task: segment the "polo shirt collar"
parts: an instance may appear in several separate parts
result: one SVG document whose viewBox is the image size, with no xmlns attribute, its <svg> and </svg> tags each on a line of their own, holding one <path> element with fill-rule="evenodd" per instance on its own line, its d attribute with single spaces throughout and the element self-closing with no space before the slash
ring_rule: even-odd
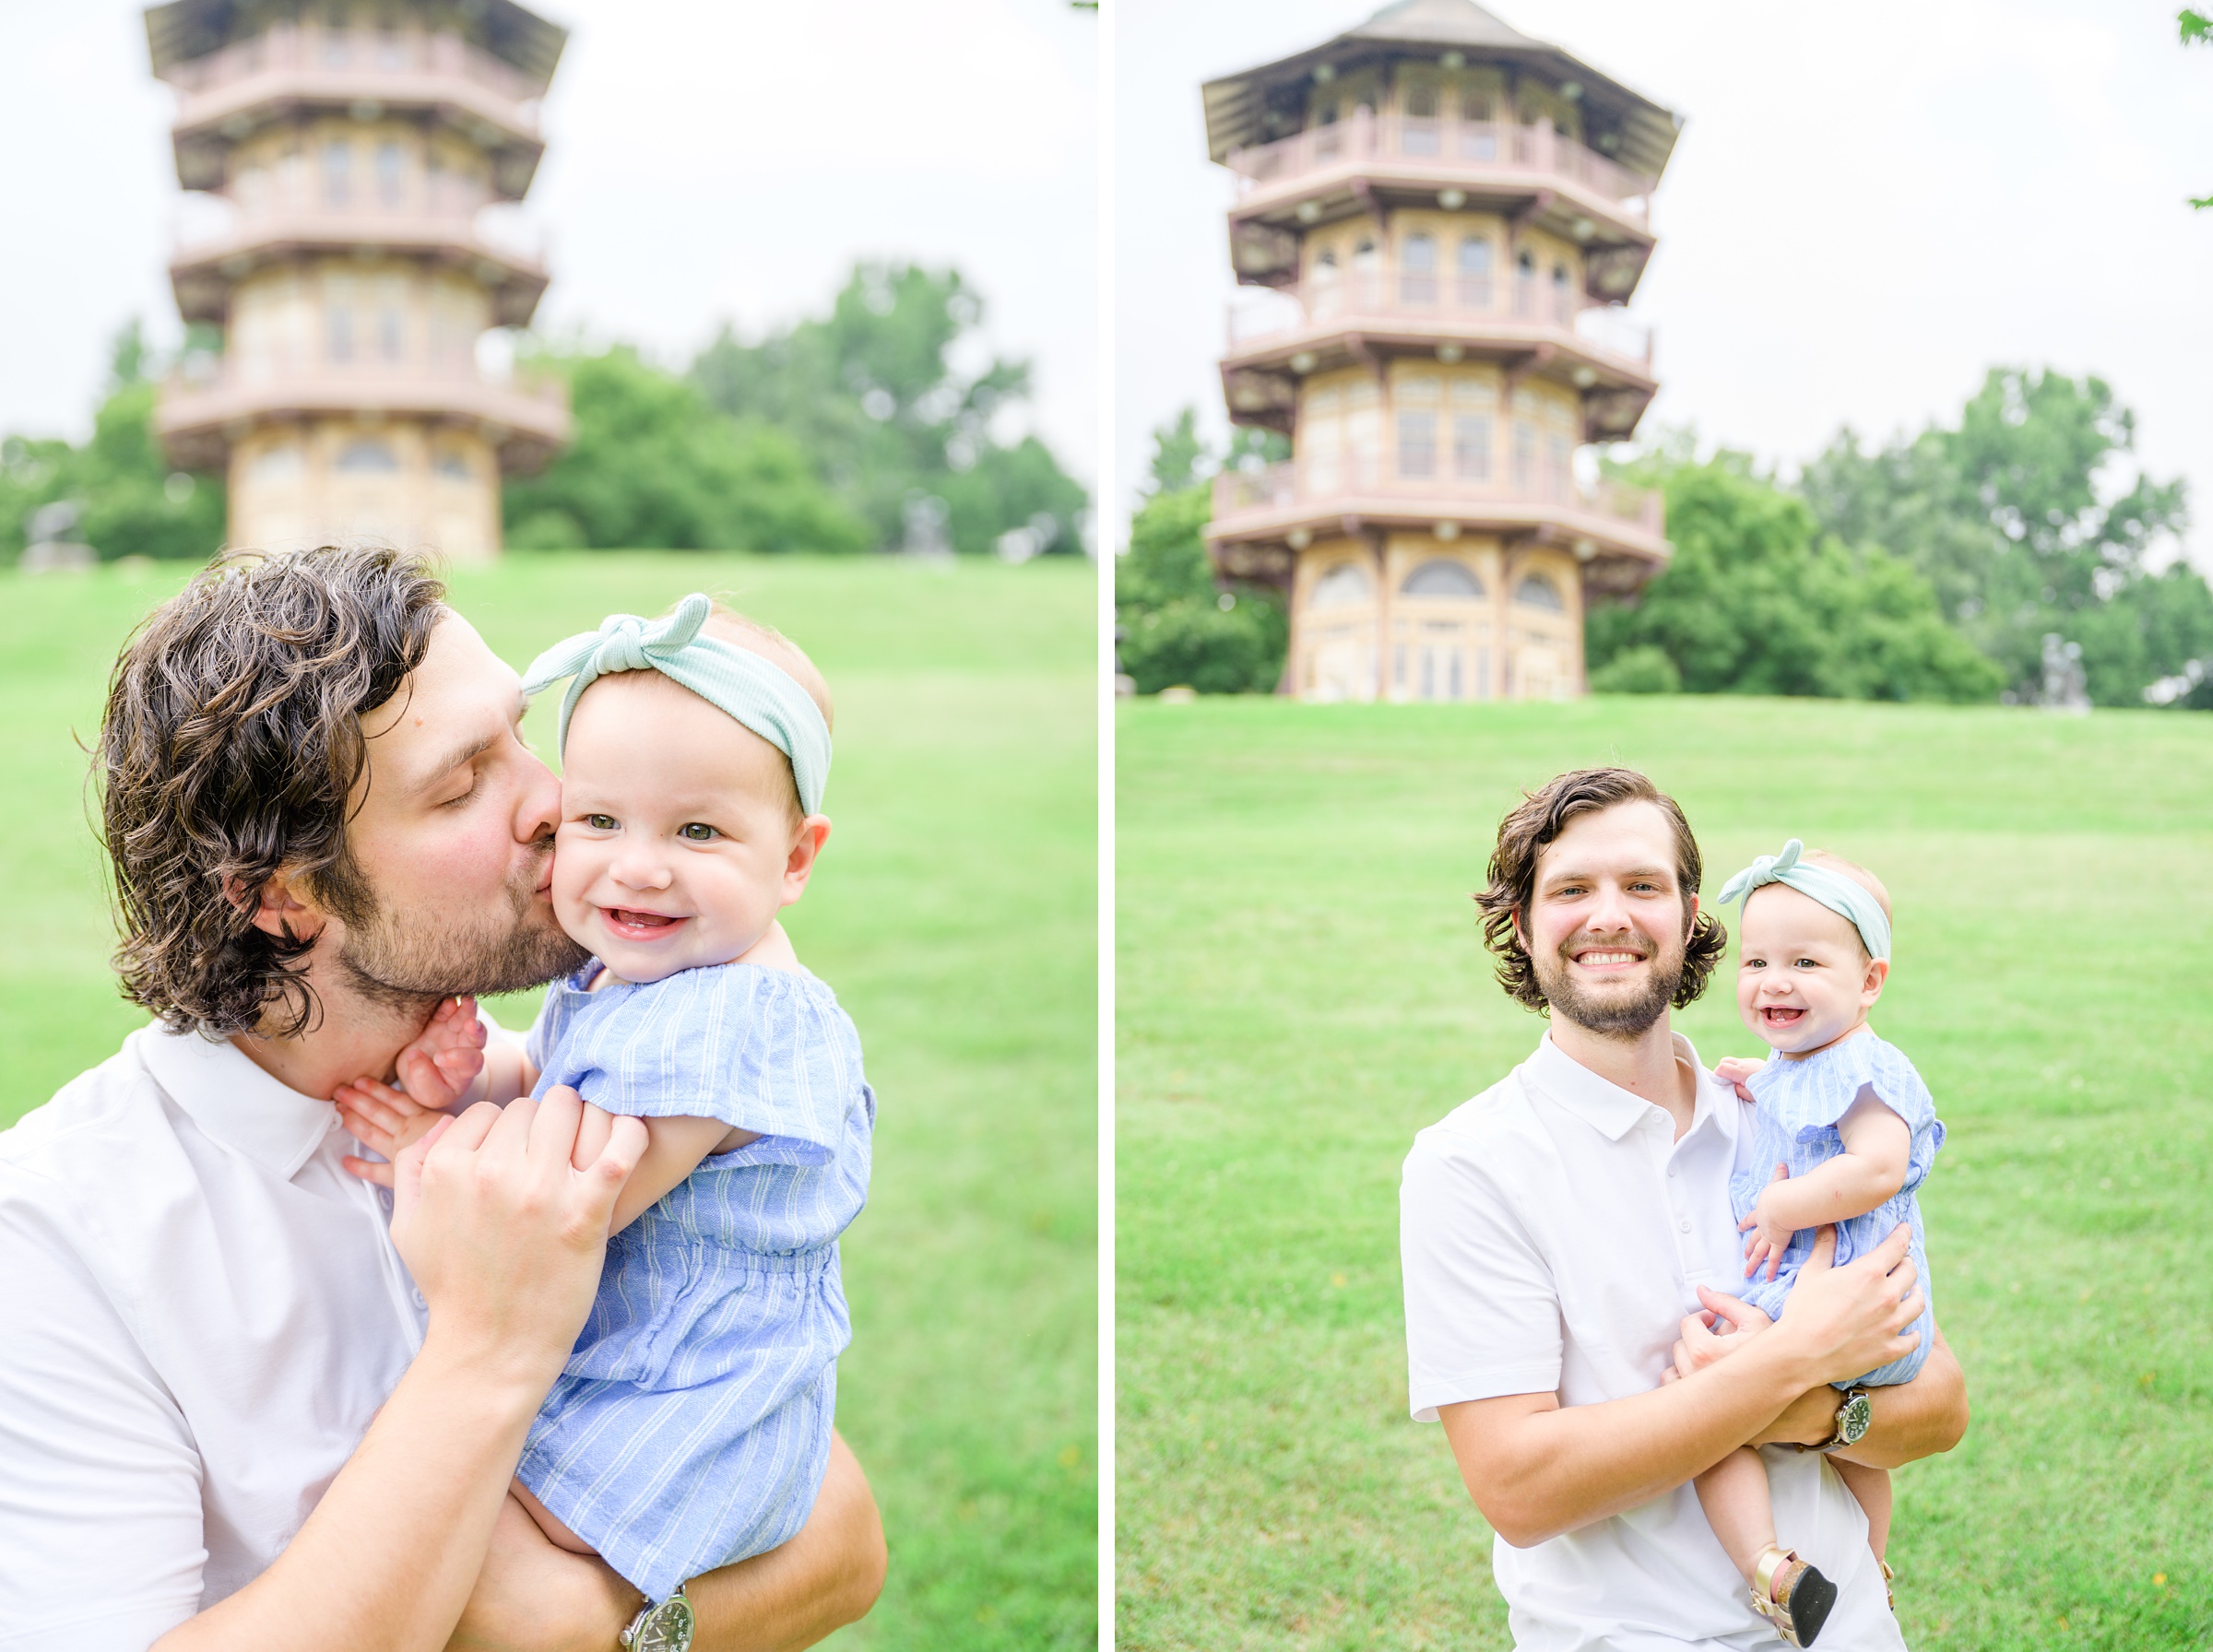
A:
<svg viewBox="0 0 2213 1652">
<path fill-rule="evenodd" d="M 142 1061 L 162 1089 L 204 1133 L 288 1181 L 311 1158 L 331 1130 L 340 1127 L 334 1104 L 290 1089 L 266 1072 L 228 1040 L 211 1041 L 195 1032 L 176 1032 L 156 1023 L 133 1035 Z"/>
<path fill-rule="evenodd" d="M 1554 1043 L 1547 1031 L 1524 1068 L 1525 1080 L 1566 1110 L 1616 1142 L 1649 1115 L 1665 1112 L 1655 1104 L 1619 1087 L 1571 1058 Z M 1679 1032 L 1671 1034 L 1676 1058 L 1689 1061 L 1698 1076 L 1694 1090 L 1694 1115 L 1686 1137 L 1718 1123 L 1713 1094 L 1715 1082 L 1701 1066 L 1688 1039 Z"/>
</svg>

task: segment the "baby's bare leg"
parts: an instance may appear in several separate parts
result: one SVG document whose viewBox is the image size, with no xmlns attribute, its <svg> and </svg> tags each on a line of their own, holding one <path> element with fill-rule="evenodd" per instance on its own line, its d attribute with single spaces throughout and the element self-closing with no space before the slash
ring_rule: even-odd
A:
<svg viewBox="0 0 2213 1652">
<path fill-rule="evenodd" d="M 1694 1481 L 1698 1497 L 1714 1533 L 1749 1587 L 1753 1587 L 1755 1566 L 1761 1553 L 1777 1541 L 1765 1463 L 1751 1447 L 1739 1447 Z"/>
<path fill-rule="evenodd" d="M 1869 1546 L 1879 1562 L 1885 1559 L 1892 1516 L 1893 1502 L 1890 1474 L 1886 1470 L 1832 1457 L 1830 1461 L 1867 1516 Z"/>
<path fill-rule="evenodd" d="M 522 1505 L 543 1532 L 557 1547 L 573 1553 L 596 1557 L 598 1552 L 570 1530 L 565 1525 L 549 1512 L 518 1479 L 512 1482 L 510 1494 Z"/>
</svg>

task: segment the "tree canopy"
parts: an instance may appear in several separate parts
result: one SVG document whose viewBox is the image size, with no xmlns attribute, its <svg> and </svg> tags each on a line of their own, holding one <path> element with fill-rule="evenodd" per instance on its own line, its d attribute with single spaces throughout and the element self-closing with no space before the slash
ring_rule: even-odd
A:
<svg viewBox="0 0 2213 1652">
<path fill-rule="evenodd" d="M 1029 363 L 995 358 L 972 372 L 959 367 L 984 316 L 983 302 L 956 270 L 865 262 L 855 268 L 824 317 L 807 319 L 748 345 L 728 326 L 694 359 L 687 377 L 710 406 L 731 418 L 774 425 L 796 440 L 831 495 L 869 530 L 871 543 L 892 549 L 904 541 L 910 505 L 936 500 L 953 549 L 969 553 L 1005 549 L 1016 555 L 1080 551 L 1087 494 L 1034 434 L 1003 442 L 994 428 L 1029 397 Z"/>
</svg>

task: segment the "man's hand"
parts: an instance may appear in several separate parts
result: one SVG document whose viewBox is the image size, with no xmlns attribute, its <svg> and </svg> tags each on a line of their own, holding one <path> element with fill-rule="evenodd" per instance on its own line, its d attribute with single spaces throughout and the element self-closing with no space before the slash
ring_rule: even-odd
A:
<svg viewBox="0 0 2213 1652">
<path fill-rule="evenodd" d="M 615 1201 L 647 1145 L 646 1127 L 636 1118 L 615 1118 L 603 1150 L 581 1171 L 571 1163 L 585 1108 L 574 1090 L 557 1086 L 540 1103 L 520 1100 L 503 1109 L 480 1102 L 456 1118 L 442 1117 L 427 1137 L 399 1153 L 391 1238 L 430 1305 L 426 1349 L 434 1339 L 463 1359 L 483 1362 L 544 1392 L 564 1363 L 596 1292 Z"/>
<path fill-rule="evenodd" d="M 1737 1225 L 1740 1232 L 1751 1232 L 1745 1247 L 1745 1277 L 1753 1278 L 1764 1262 L 1768 1280 L 1773 1280 L 1796 1230 L 1775 1208 L 1780 1201 L 1772 1197 L 1776 1188 L 1789 1178 L 1787 1164 L 1777 1162 L 1768 1186 L 1756 1202 L 1752 1212 Z"/>
<path fill-rule="evenodd" d="M 1822 1226 L 1785 1302 L 1776 1328 L 1787 1333 L 1806 1363 L 1808 1384 L 1842 1380 L 1887 1364 L 1917 1348 L 1919 1334 L 1904 1334 L 1920 1314 L 1924 1299 L 1917 1285 L 1917 1269 L 1908 1255 L 1911 1227 L 1901 1222 L 1880 1245 L 1842 1268 L 1832 1268 L 1836 1230 Z"/>
<path fill-rule="evenodd" d="M 1749 1080 L 1765 1066 L 1764 1059 L 1728 1057 L 1718 1062 L 1712 1070 L 1716 1078 L 1734 1086 L 1740 1099 L 1750 1103 L 1755 1099 L 1748 1087 Z"/>
</svg>

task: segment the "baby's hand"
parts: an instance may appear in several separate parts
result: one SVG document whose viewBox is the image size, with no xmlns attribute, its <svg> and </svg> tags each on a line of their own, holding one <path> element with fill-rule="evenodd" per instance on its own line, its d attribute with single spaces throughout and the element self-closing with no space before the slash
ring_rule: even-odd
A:
<svg viewBox="0 0 2213 1652">
<path fill-rule="evenodd" d="M 365 1076 L 337 1088 L 332 1096 L 348 1128 L 359 1140 L 389 1162 L 396 1160 L 400 1150 L 427 1133 L 445 1112 L 464 1099 L 484 1067 L 485 1032 L 471 997 L 456 997 L 442 1002 L 418 1038 L 401 1051 L 396 1062 L 403 1089 Z M 391 1162 L 379 1165 L 349 1157 L 346 1166 L 356 1174 L 390 1187 Z"/>
<path fill-rule="evenodd" d="M 1767 1190 L 1762 1193 L 1752 1212 L 1739 1225 L 1740 1232 L 1752 1230 L 1746 1243 L 1746 1278 L 1754 1277 L 1764 1262 L 1767 1280 L 1774 1280 L 1795 1230 L 1775 1215 L 1771 1191 L 1788 1177 L 1787 1164 L 1777 1163 Z"/>
<path fill-rule="evenodd" d="M 398 1054 L 396 1064 L 399 1080 L 408 1097 L 422 1107 L 436 1111 L 448 1110 L 464 1098 L 484 1066 L 485 1027 L 478 1016 L 475 998 L 463 997 L 443 1000 L 420 1035 Z"/>
<path fill-rule="evenodd" d="M 429 1133 L 446 1114 L 419 1105 L 406 1092 L 367 1077 L 338 1086 L 333 1096 L 349 1133 L 386 1162 L 378 1164 L 351 1155 L 343 1160 L 346 1168 L 357 1177 L 393 1188 L 394 1163 L 404 1149 Z"/>
<path fill-rule="evenodd" d="M 1747 1103 L 1755 1100 L 1748 1088 L 1748 1080 L 1764 1067 L 1764 1060 L 1741 1057 L 1729 1057 L 1718 1062 L 1713 1070 L 1716 1078 L 1734 1086 L 1740 1099 Z"/>
</svg>

